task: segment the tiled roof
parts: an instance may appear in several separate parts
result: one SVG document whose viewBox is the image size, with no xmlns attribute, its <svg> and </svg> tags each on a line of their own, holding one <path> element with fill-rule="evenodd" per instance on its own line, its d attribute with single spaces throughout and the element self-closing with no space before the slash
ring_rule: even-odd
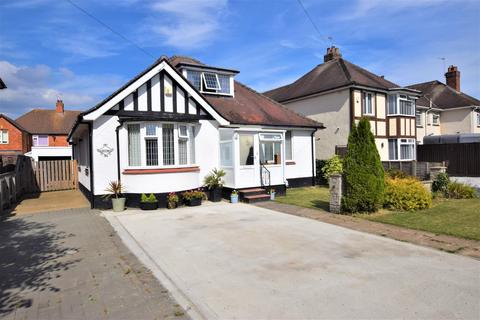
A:
<svg viewBox="0 0 480 320">
<path fill-rule="evenodd" d="M 28 130 L 27 130 L 14 120 L 3 114 L 0 114 L 0 118 L 3 118 L 17 128 L 22 131 L 28 132 Z"/>
<path fill-rule="evenodd" d="M 228 96 L 222 96 L 211 94 L 202 94 L 206 99 L 219 114 L 233 124 L 261 125 L 303 127 L 322 128 L 323 124 L 300 115 L 288 109 L 282 105 L 259 93 L 250 88 L 245 85 L 235 81 L 234 90 L 234 97 Z M 177 67 L 190 61 L 194 62 L 200 66 L 206 66 L 197 60 L 187 57 L 181 57 L 175 56 L 169 59 L 173 66 Z"/>
<path fill-rule="evenodd" d="M 422 96 L 417 101 L 417 106 L 430 107 L 430 99 L 432 102 L 432 106 L 441 109 L 449 109 L 470 106 L 480 106 L 480 100 L 458 91 L 437 80 L 407 86 L 410 88 L 418 90 L 422 92 Z"/>
<path fill-rule="evenodd" d="M 56 134 L 65 135 L 69 133 L 75 123 L 77 116 L 82 112 L 78 111 L 65 110 L 63 113 L 56 112 L 56 110 L 40 109 L 34 109 L 29 112 L 16 119 L 16 122 L 32 134 Z"/>
<path fill-rule="evenodd" d="M 364 86 L 384 90 L 399 88 L 400 86 L 368 71 L 342 58 L 338 58 L 326 62 L 317 66 L 291 84 L 284 86 L 263 93 L 276 101 L 282 102 L 315 94 L 330 90 L 353 85 Z"/>
</svg>

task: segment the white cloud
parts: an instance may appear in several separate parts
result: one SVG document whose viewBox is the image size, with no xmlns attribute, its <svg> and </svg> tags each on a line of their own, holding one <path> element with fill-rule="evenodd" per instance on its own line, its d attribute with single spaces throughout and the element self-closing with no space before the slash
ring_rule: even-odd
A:
<svg viewBox="0 0 480 320">
<path fill-rule="evenodd" d="M 220 21 L 225 12 L 227 5 L 227 0 L 206 0 L 202 1 L 194 0 L 169 0 L 165 1 L 157 1 L 152 4 L 151 9 L 163 18 L 148 19 L 147 25 L 152 25 L 152 31 L 161 36 L 168 45 L 178 48 L 192 48 L 203 47 L 222 33 Z"/>
<path fill-rule="evenodd" d="M 120 86 L 123 79 L 114 75 L 78 75 L 66 68 L 53 69 L 45 65 L 23 66 L 18 66 L 6 61 L 0 61 L 0 73 L 8 88 L 0 91 L 0 113 L 5 113 L 14 118 L 33 108 L 53 108 L 56 100 L 59 95 L 63 100 L 67 108 L 82 110 L 90 107 L 97 102 Z"/>
</svg>

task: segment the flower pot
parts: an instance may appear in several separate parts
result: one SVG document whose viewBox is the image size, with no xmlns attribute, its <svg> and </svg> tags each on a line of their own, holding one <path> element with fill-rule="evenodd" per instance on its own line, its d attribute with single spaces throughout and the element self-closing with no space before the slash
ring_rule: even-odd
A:
<svg viewBox="0 0 480 320">
<path fill-rule="evenodd" d="M 270 195 L 270 200 L 275 200 L 275 192 L 271 192 Z"/>
<path fill-rule="evenodd" d="M 140 202 L 140 208 L 143 210 L 156 210 L 158 207 L 158 202 Z"/>
<path fill-rule="evenodd" d="M 230 197 L 231 203 L 238 203 L 238 194 L 234 195 L 231 195 Z"/>
<path fill-rule="evenodd" d="M 221 201 L 222 197 L 222 188 L 216 188 L 209 191 L 209 193 L 208 200 L 213 202 L 217 202 Z"/>
<path fill-rule="evenodd" d="M 114 212 L 120 212 L 125 210 L 125 203 L 126 199 L 124 198 L 112 198 L 112 207 Z"/>
<path fill-rule="evenodd" d="M 200 206 L 202 202 L 202 199 L 200 198 L 192 198 L 194 199 L 188 200 L 186 202 L 187 206 Z"/>
</svg>

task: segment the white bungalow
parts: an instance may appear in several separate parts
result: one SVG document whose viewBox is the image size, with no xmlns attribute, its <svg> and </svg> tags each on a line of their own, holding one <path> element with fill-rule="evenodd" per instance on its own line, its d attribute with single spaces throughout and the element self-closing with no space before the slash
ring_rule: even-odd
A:
<svg viewBox="0 0 480 320">
<path fill-rule="evenodd" d="M 239 71 L 209 66 L 191 58 L 175 56 L 171 58 L 163 57 L 96 106 L 80 114 L 68 138 L 73 147 L 73 157 L 78 160 L 80 188 L 90 200 L 93 207 L 105 207 L 109 204 L 102 198 L 110 180 L 120 180 L 126 189 L 127 206 L 137 206 L 142 193 L 154 193 L 163 205 L 169 192 L 180 192 L 201 187 L 203 179 L 213 168 L 220 168 L 226 171 L 225 196 L 233 189 L 243 189 L 246 201 L 262 199 L 261 195 L 248 195 L 249 188 L 275 188 L 278 193 L 285 193 L 286 187 L 313 185 L 315 174 L 315 147 L 314 134 L 317 129 L 324 128 L 322 124 L 301 116 L 233 79 Z"/>
</svg>

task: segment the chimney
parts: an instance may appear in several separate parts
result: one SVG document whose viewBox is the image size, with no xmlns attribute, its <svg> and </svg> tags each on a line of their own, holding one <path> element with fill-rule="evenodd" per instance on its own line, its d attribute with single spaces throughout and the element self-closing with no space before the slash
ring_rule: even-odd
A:
<svg viewBox="0 0 480 320">
<path fill-rule="evenodd" d="M 341 58 L 342 56 L 338 47 L 333 46 L 328 48 L 327 47 L 327 52 L 324 56 L 324 62 L 326 62 L 332 60 Z"/>
<path fill-rule="evenodd" d="M 64 105 L 63 101 L 59 98 L 58 97 L 56 104 L 56 112 L 59 113 L 64 113 Z"/>
<path fill-rule="evenodd" d="M 446 82 L 447 85 L 452 88 L 459 92 L 460 92 L 460 70 L 459 72 L 457 66 L 452 65 L 450 66 L 449 66 L 448 70 L 445 74 Z"/>
</svg>

